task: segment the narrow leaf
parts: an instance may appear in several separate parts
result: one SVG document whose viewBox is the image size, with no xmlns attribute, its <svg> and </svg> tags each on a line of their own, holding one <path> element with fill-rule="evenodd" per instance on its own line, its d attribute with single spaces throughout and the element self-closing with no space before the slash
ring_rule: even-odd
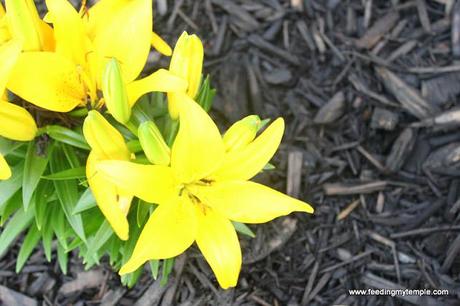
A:
<svg viewBox="0 0 460 306">
<path fill-rule="evenodd" d="M 67 273 L 67 267 L 68 259 L 68 255 L 65 249 L 59 244 L 58 243 L 57 248 L 58 262 L 61 270 L 65 276 Z"/>
<path fill-rule="evenodd" d="M 50 180 L 68 180 L 86 178 L 85 167 L 79 167 L 77 168 L 73 168 L 50 174 L 42 177 L 43 179 Z"/>
<path fill-rule="evenodd" d="M 30 141 L 28 145 L 24 167 L 24 173 L 22 183 L 22 194 L 24 209 L 27 210 L 29 206 L 32 196 L 39 182 L 40 178 L 44 172 L 47 166 L 51 152 L 51 148 L 48 148 L 48 152 L 43 156 L 37 154 L 36 149 L 36 145 L 34 141 Z"/>
<path fill-rule="evenodd" d="M 48 204 L 54 194 L 53 185 L 50 181 L 41 181 L 37 187 L 31 201 L 35 203 L 35 218 L 38 230 L 41 230 L 44 223 L 46 225 L 45 220 L 49 211 L 47 208 L 51 204 Z"/>
<path fill-rule="evenodd" d="M 90 188 L 87 188 L 81 195 L 72 213 L 77 214 L 92 208 L 96 206 L 96 201 L 92 193 Z"/>
<path fill-rule="evenodd" d="M 256 237 L 255 236 L 255 234 L 246 224 L 234 221 L 232 221 L 233 225 L 237 231 L 243 234 L 252 238 Z"/>
<path fill-rule="evenodd" d="M 19 209 L 15 214 L 10 220 L 4 229 L 0 236 L 0 257 L 2 257 L 10 245 L 23 230 L 28 227 L 33 218 L 33 210 L 28 210 L 26 213 L 23 209 Z"/>
<path fill-rule="evenodd" d="M 12 168 L 12 176 L 9 180 L 0 181 L 0 210 L 13 195 L 21 188 L 23 172 L 24 167 L 24 163 L 22 162 Z"/>
<path fill-rule="evenodd" d="M 45 132 L 52 138 L 60 142 L 65 143 L 71 146 L 86 150 L 91 150 L 85 139 L 83 135 L 72 130 L 61 126 L 55 125 L 49 125 L 45 127 Z"/>
<path fill-rule="evenodd" d="M 76 204 L 77 204 L 79 197 L 78 195 L 77 184 L 75 180 L 64 180 L 60 181 L 56 180 L 53 181 L 59 201 L 67 219 L 67 220 L 75 232 L 82 240 L 86 242 L 85 232 L 84 229 L 82 219 L 80 214 L 74 215 L 72 213 Z M 50 163 L 52 173 L 57 173 L 63 170 L 68 168 L 68 164 L 65 159 L 63 152 L 59 147 L 54 150 L 53 157 Z"/>
<path fill-rule="evenodd" d="M 16 273 L 19 273 L 20 271 L 23 267 L 25 263 L 38 243 L 41 235 L 40 232 L 36 226 L 33 222 L 31 227 L 30 227 L 28 232 L 21 246 L 16 262 Z"/>
</svg>

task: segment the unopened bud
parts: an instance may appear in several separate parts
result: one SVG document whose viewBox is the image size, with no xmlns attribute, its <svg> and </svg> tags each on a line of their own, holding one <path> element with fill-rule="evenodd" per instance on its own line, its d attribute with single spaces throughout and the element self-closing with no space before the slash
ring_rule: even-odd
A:
<svg viewBox="0 0 460 306">
<path fill-rule="evenodd" d="M 250 115 L 238 121 L 231 126 L 224 135 L 223 138 L 224 145 L 227 152 L 244 147 L 255 139 L 258 130 L 261 122 L 259 116 L 255 115 Z"/>
<path fill-rule="evenodd" d="M 89 145 L 96 154 L 100 155 L 105 159 L 129 160 L 130 156 L 130 153 L 125 143 L 122 135 L 98 112 L 94 110 L 91 110 L 85 120 L 83 126 L 83 133 Z"/>
<path fill-rule="evenodd" d="M 131 108 L 128 101 L 128 97 L 125 83 L 124 83 L 121 71 L 121 68 L 118 62 L 114 57 L 106 65 L 102 80 L 102 89 L 105 102 L 107 107 L 109 111 L 115 119 L 119 122 L 124 124 L 128 122 L 130 118 L 131 114 Z"/>
<path fill-rule="evenodd" d="M 37 127 L 35 122 L 33 118 L 29 112 L 25 109 L 15 104 L 4 101 L 0 101 L 0 136 L 2 136 L 9 139 L 21 141 L 28 141 L 33 140 L 37 132 Z"/>
<path fill-rule="evenodd" d="M 170 156 L 171 152 L 170 149 L 165 142 L 158 128 L 153 121 L 148 121 L 140 124 L 138 131 L 138 135 L 140 142 L 145 154 L 149 161 L 153 164 L 166 166 L 170 164 Z"/>
<path fill-rule="evenodd" d="M 39 27 L 39 16 L 33 0 L 5 0 L 6 12 L 8 24 L 12 36 L 23 42 L 23 51 L 38 51 L 42 49 L 41 42 L 41 30 Z"/>
</svg>

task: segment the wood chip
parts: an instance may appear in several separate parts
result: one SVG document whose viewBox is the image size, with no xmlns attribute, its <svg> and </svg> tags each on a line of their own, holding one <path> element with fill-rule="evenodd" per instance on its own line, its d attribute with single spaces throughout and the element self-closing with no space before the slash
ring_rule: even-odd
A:
<svg viewBox="0 0 460 306">
<path fill-rule="evenodd" d="M 406 128 L 399 136 L 396 140 L 393 145 L 390 153 L 387 158 L 386 163 L 386 168 L 392 172 L 396 172 L 400 170 L 406 160 L 410 155 L 415 144 L 417 134 L 415 129 L 410 128 Z"/>
<path fill-rule="evenodd" d="M 358 184 L 331 183 L 324 184 L 323 189 L 326 195 L 342 195 L 363 194 L 371 193 L 385 189 L 387 185 L 387 181 L 374 181 L 374 182 Z"/>
<path fill-rule="evenodd" d="M 288 158 L 287 184 L 287 194 L 295 198 L 298 198 L 300 194 L 302 174 L 303 160 L 303 154 L 300 150 L 289 151 Z"/>
<path fill-rule="evenodd" d="M 15 291 L 4 286 L 0 285 L 0 305 L 9 306 L 36 306 L 38 305 L 37 301 L 29 297 Z"/>
<path fill-rule="evenodd" d="M 374 25 L 368 29 L 362 37 L 355 42 L 355 44 L 358 48 L 367 49 L 371 48 L 381 39 L 383 35 L 389 32 L 397 22 L 399 19 L 399 14 L 396 12 L 390 12 L 382 17 L 374 23 Z"/>
<path fill-rule="evenodd" d="M 389 131 L 394 130 L 399 120 L 399 117 L 397 113 L 378 107 L 376 107 L 373 112 L 371 120 L 371 124 L 370 124 L 372 128 L 377 129 L 387 130 Z"/>
<path fill-rule="evenodd" d="M 300 65 L 300 61 L 296 56 L 291 53 L 276 46 L 264 40 L 263 38 L 256 34 L 253 34 L 248 37 L 248 41 L 253 45 L 262 50 L 273 54 L 280 57 L 281 58 L 285 61 L 294 65 Z"/>
<path fill-rule="evenodd" d="M 219 6 L 233 16 L 236 23 L 241 28 L 246 32 L 250 32 L 254 31 L 260 27 L 259 22 L 250 14 L 240 6 L 231 1 L 219 0 L 212 0 L 212 4 L 213 3 Z"/>
<path fill-rule="evenodd" d="M 383 82 L 388 91 L 396 97 L 397 99 L 406 110 L 417 118 L 422 119 L 433 115 L 438 112 L 437 107 L 429 103 L 424 99 L 422 97 L 418 91 L 408 85 L 403 81 L 395 74 L 387 69 L 382 67 L 377 67 L 375 70 Z"/>
<path fill-rule="evenodd" d="M 104 274 L 102 270 L 92 270 L 88 271 L 82 272 L 77 273 L 77 279 L 65 283 L 59 288 L 59 293 L 63 295 L 67 295 L 89 288 L 94 288 L 100 286 L 104 279 Z"/>
<path fill-rule="evenodd" d="M 323 106 L 321 108 L 316 115 L 313 121 L 318 124 L 326 124 L 334 122 L 344 114 L 345 108 L 345 96 L 343 92 L 339 91 Z"/>
</svg>

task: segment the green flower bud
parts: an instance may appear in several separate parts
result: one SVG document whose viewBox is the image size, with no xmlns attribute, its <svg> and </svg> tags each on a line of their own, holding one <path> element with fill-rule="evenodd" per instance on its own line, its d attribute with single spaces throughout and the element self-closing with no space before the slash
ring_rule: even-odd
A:
<svg viewBox="0 0 460 306">
<path fill-rule="evenodd" d="M 130 118 L 131 114 L 131 108 L 128 101 L 128 97 L 125 83 L 124 83 L 121 71 L 121 68 L 118 62 L 114 57 L 106 65 L 102 80 L 102 89 L 105 103 L 109 111 L 116 120 L 121 123 L 124 124 L 128 122 Z"/>
<path fill-rule="evenodd" d="M 223 138 L 224 145 L 227 152 L 238 149 L 240 149 L 248 144 L 254 140 L 261 123 L 259 116 L 255 115 L 250 115 L 238 121 L 231 126 L 224 135 Z"/>
<path fill-rule="evenodd" d="M 146 121 L 141 124 L 138 129 L 138 135 L 140 143 L 149 161 L 153 164 L 166 166 L 170 164 L 170 156 L 171 152 L 169 148 L 163 138 L 158 128 L 153 121 Z"/>
</svg>

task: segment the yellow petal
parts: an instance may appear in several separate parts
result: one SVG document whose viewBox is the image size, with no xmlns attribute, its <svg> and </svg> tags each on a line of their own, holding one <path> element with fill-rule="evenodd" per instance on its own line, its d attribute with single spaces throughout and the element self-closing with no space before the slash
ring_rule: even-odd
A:
<svg viewBox="0 0 460 306">
<path fill-rule="evenodd" d="M 5 14 L 5 10 L 2 4 L 0 2 L 0 18 L 4 16 Z"/>
<path fill-rule="evenodd" d="M 168 109 L 170 117 L 175 120 L 178 119 L 180 110 L 182 104 L 183 96 L 185 94 L 178 92 L 168 92 L 167 95 L 168 105 Z"/>
<path fill-rule="evenodd" d="M 172 50 L 170 46 L 157 34 L 154 32 L 152 32 L 151 44 L 156 50 L 162 54 L 167 56 L 171 56 L 172 52 Z"/>
<path fill-rule="evenodd" d="M 5 4 L 7 12 L 7 19 L 12 36 L 20 40 L 23 44 L 23 49 L 26 51 L 37 51 L 41 50 L 40 28 L 38 26 L 38 14 L 34 2 L 31 0 L 6 0 Z"/>
<path fill-rule="evenodd" d="M 188 69 L 188 78 L 189 85 L 187 93 L 191 98 L 195 98 L 198 92 L 201 82 L 201 77 L 203 61 L 204 53 L 203 46 L 201 40 L 195 35 L 191 35 L 189 45 L 189 53 L 188 62 L 189 60 Z"/>
<path fill-rule="evenodd" d="M 89 8 L 85 17 L 87 21 L 86 24 L 86 28 L 91 39 L 93 40 L 97 32 L 105 25 L 105 21 L 111 18 L 116 12 L 118 10 L 124 6 L 129 0 L 99 0 L 94 5 Z"/>
<path fill-rule="evenodd" d="M 53 22 L 54 34 L 56 41 L 56 52 L 75 62 L 75 63 L 85 67 L 86 59 L 86 55 L 89 50 L 89 40 L 86 36 L 86 32 L 83 21 L 79 14 L 67 0 L 45 0 L 49 11 L 48 16 Z"/>
<path fill-rule="evenodd" d="M 113 10 L 111 15 L 105 15 L 104 25 L 96 29 L 94 41 L 94 46 L 97 53 L 101 56 L 98 79 L 101 77 L 103 69 L 108 59 L 115 57 L 121 63 L 125 81 L 130 82 L 136 78 L 142 70 L 146 62 L 150 49 L 152 22 L 152 0 L 131 0 Z"/>
<path fill-rule="evenodd" d="M 166 202 L 177 192 L 171 169 L 168 167 L 156 165 L 145 165 L 124 161 L 102 161 L 97 164 L 97 169 L 104 175 L 106 179 L 110 181 L 126 193 L 134 195 L 148 202 L 160 204 Z"/>
<path fill-rule="evenodd" d="M 12 92 L 26 100 L 40 107 L 50 110 L 60 112 L 67 112 L 73 109 L 79 104 L 84 102 L 86 97 L 85 91 L 79 75 L 73 63 L 58 54 L 49 52 L 25 52 L 20 55 L 11 73 L 7 86 Z"/>
<path fill-rule="evenodd" d="M 225 155 L 224 161 L 219 169 L 212 174 L 210 178 L 214 180 L 247 180 L 258 174 L 270 160 L 276 151 L 281 141 L 284 130 L 284 122 L 282 118 L 278 118 L 259 136 L 251 143 L 242 149 L 229 152 Z"/>
<path fill-rule="evenodd" d="M 172 148 L 171 165 L 177 178 L 183 183 L 197 181 L 204 178 L 215 170 L 221 164 L 224 154 L 224 148 L 221 136 L 217 127 L 208 114 L 194 101 L 184 94 L 180 113 L 180 127 Z"/>
<path fill-rule="evenodd" d="M 3 94 L 4 91 L 9 78 L 10 78 L 12 68 L 13 68 L 17 61 L 19 55 L 21 51 L 21 44 L 16 40 L 11 40 L 1 45 L 0 50 L 0 58 L 2 59 L 0 65 L 0 94 Z"/>
<path fill-rule="evenodd" d="M 230 221 L 217 212 L 210 209 L 206 209 L 205 213 L 201 212 L 197 212 L 198 220 L 198 230 L 196 240 L 198 247 L 211 267 L 220 285 L 224 289 L 236 286 L 242 262 L 241 249 L 235 229 Z"/>
<path fill-rule="evenodd" d="M 14 140 L 23 141 L 27 141 L 32 140 L 35 136 L 37 131 L 37 127 L 33 118 L 28 111 L 21 107 L 17 105 L 4 101 L 0 101 L 0 136 L 2 136 Z"/>
<path fill-rule="evenodd" d="M 149 92 L 166 92 L 181 91 L 185 91 L 187 87 L 187 82 L 179 77 L 164 69 L 160 69 L 155 72 L 144 78 L 128 83 L 127 86 L 128 97 L 130 105 L 133 106 L 140 97 L 145 94 Z"/>
<path fill-rule="evenodd" d="M 52 27 L 42 20 L 39 21 L 39 26 L 41 33 L 41 38 L 42 50 L 45 51 L 54 51 L 55 49 L 55 43 L 54 30 L 51 28 Z"/>
<path fill-rule="evenodd" d="M 118 237 L 123 240 L 128 240 L 129 226 L 126 216 L 128 212 L 132 198 L 132 196 L 127 196 L 121 195 L 117 187 L 113 184 L 105 179 L 101 174 L 97 172 L 95 165 L 99 159 L 96 152 L 92 151 L 88 157 L 86 169 L 86 173 L 91 190 L 98 206 Z"/>
<path fill-rule="evenodd" d="M 98 111 L 93 110 L 90 111 L 85 119 L 83 126 L 83 131 L 85 138 L 90 146 L 95 151 L 105 159 L 120 160 L 130 160 L 130 153 L 126 145 L 123 137 Z"/>
<path fill-rule="evenodd" d="M 2 21 L 7 17 L 2 17 L 2 19 L 0 19 L 0 45 L 2 45 L 6 42 L 10 40 L 11 40 L 11 34 L 8 28 L 8 26 L 2 24 Z"/>
<path fill-rule="evenodd" d="M 0 180 L 6 180 L 10 178 L 12 174 L 9 166 L 4 158 L 2 154 L 0 154 Z"/>
<path fill-rule="evenodd" d="M 267 222 L 277 217 L 286 215 L 296 211 L 309 213 L 313 213 L 314 209 L 307 203 L 300 201 L 268 187 L 254 182 L 246 181 L 223 181 L 214 183 L 210 186 L 194 186 L 194 190 L 190 191 L 194 194 L 204 203 L 219 211 L 230 220 L 246 223 L 262 223 Z"/>
<path fill-rule="evenodd" d="M 155 259 L 164 259 L 173 257 L 182 253 L 194 242 L 196 235 L 197 224 L 194 206 L 190 201 L 188 197 L 179 197 L 172 202 L 164 205 L 159 205 L 153 213 L 144 227 L 130 259 L 121 269 L 118 273 L 123 274 L 133 272 L 148 260 Z"/>
</svg>

